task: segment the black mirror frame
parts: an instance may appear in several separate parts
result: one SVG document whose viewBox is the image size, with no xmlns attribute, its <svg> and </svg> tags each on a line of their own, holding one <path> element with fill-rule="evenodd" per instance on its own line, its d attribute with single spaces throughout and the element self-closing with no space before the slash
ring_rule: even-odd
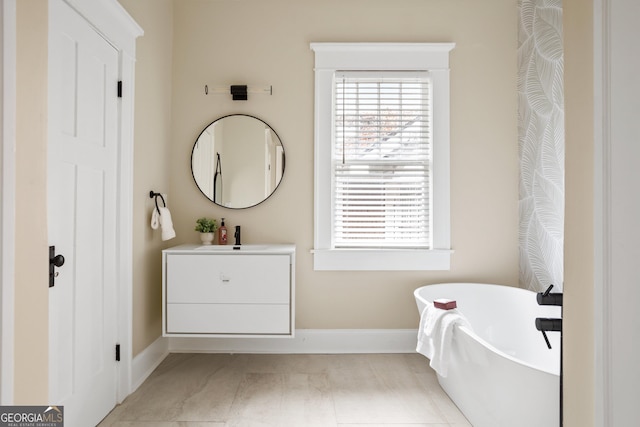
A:
<svg viewBox="0 0 640 427">
<path fill-rule="evenodd" d="M 190 157 L 190 167 L 194 183 L 202 195 L 208 200 L 218 206 L 228 209 L 238 210 L 247 209 L 257 206 L 263 203 L 267 200 L 271 198 L 278 189 L 284 179 L 286 168 L 286 152 L 282 140 L 273 127 L 260 118 L 246 114 L 227 114 L 229 115 L 222 116 L 214 120 L 204 127 L 202 131 L 198 135 L 195 140 Z M 193 158 L 197 142 L 202 134 L 213 124 L 225 118 L 236 116 L 241 116 L 251 118 L 260 121 L 272 131 L 278 139 L 283 150 L 282 175 L 280 180 L 270 194 L 259 202 L 249 206 L 233 207 L 225 206 L 214 201 L 203 191 L 196 180 L 193 168 Z"/>
</svg>

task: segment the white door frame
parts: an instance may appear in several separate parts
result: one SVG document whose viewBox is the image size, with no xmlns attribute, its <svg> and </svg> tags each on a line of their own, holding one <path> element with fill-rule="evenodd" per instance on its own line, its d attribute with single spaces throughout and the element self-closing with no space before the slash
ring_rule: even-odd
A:
<svg viewBox="0 0 640 427">
<path fill-rule="evenodd" d="M 610 271 L 607 259 L 610 253 L 610 242 L 606 240 L 610 232 L 610 221 L 608 209 L 610 202 L 610 143 L 609 138 L 610 126 L 608 114 L 610 110 L 609 99 L 610 77 L 608 73 L 609 63 L 609 32 L 608 0 L 594 0 L 593 7 L 594 93 L 594 295 L 594 425 L 603 427 L 607 426 L 611 416 L 611 391 L 609 382 L 610 374 L 610 359 L 606 352 L 610 347 L 609 334 L 604 332 L 610 330 Z"/>
<path fill-rule="evenodd" d="M 16 131 L 15 127 L 16 91 L 16 0 L 0 0 L 0 92 L 2 96 L 2 103 L 0 107 L 0 194 L 0 269 L 2 276 L 0 280 L 0 357 L 0 405 L 13 405 L 14 383 L 14 313 L 15 227 L 15 145 Z"/>
<path fill-rule="evenodd" d="M 605 427 L 610 416 L 610 403 L 606 398 L 611 395 L 609 385 L 604 385 L 609 376 L 607 364 L 604 359 L 604 352 L 606 348 L 610 348 L 607 342 L 607 336 L 604 332 L 608 327 L 608 321 L 604 318 L 609 309 L 609 280 L 605 280 L 605 268 L 608 272 L 605 260 L 605 253 L 609 253 L 609 246 L 605 241 L 605 236 L 608 232 L 609 226 L 609 218 L 604 209 L 606 199 L 610 197 L 610 190 L 604 186 L 610 174 L 609 168 L 608 111 L 608 73 L 604 73 L 608 66 L 606 45 L 607 31 L 605 23 L 605 4 L 608 0 L 594 0 L 593 18 L 594 80 L 594 250 L 594 394 L 594 426 Z"/>
<path fill-rule="evenodd" d="M 121 402 L 131 393 L 132 365 L 132 249 L 133 234 L 132 230 L 133 212 L 133 126 L 136 38 L 143 34 L 143 30 L 117 1 L 109 0 L 96 0 L 89 2 L 82 0 L 50 0 L 48 2 L 63 1 L 72 7 L 86 20 L 119 52 L 119 79 L 123 84 L 118 114 L 119 124 L 118 134 L 119 138 L 119 153 L 117 231 L 117 274 L 117 333 L 121 350 L 121 359 L 118 367 L 117 392 L 117 401 Z"/>
<path fill-rule="evenodd" d="M 628 105 L 628 100 L 611 98 L 614 93 L 613 85 L 625 84 L 626 90 L 636 91 L 632 95 L 638 96 L 638 88 L 629 84 L 626 76 L 622 82 L 613 79 L 611 73 L 623 70 L 638 73 L 640 62 L 633 51 L 622 60 L 621 51 L 640 35 L 640 31 L 633 19 L 638 17 L 639 10 L 636 1 L 594 0 L 593 16 L 594 68 L 594 244 L 595 253 L 594 278 L 594 425 L 600 427 L 623 424 L 630 421 L 617 418 L 628 416 L 629 412 L 628 402 L 620 409 L 615 410 L 614 400 L 615 394 L 620 392 L 621 384 L 614 384 L 614 379 L 639 375 L 636 364 L 619 363 L 614 358 L 614 347 L 621 339 L 620 334 L 625 334 L 624 342 L 633 342 L 628 335 L 628 330 L 614 330 L 614 317 L 618 318 L 621 311 L 619 294 L 621 290 L 632 293 L 639 283 L 622 283 L 618 280 L 614 284 L 614 277 L 620 277 L 613 262 L 613 253 L 617 243 L 613 231 L 613 213 L 623 208 L 614 205 L 612 180 L 613 172 L 618 169 L 617 160 L 621 155 L 614 156 L 612 134 L 628 139 L 629 143 L 633 143 L 633 132 L 638 130 L 621 121 L 611 122 L 611 109 L 633 111 L 634 106 Z M 632 187 L 627 192 L 630 198 L 630 206 L 638 206 L 637 189 Z M 637 322 L 638 313 L 627 313 Z"/>
</svg>

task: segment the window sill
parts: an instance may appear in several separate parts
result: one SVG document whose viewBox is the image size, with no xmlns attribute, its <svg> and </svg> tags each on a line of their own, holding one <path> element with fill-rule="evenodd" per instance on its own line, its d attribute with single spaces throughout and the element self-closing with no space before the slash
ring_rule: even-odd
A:
<svg viewBox="0 0 640 427">
<path fill-rule="evenodd" d="M 314 270 L 319 271 L 399 271 L 413 271 L 450 270 L 450 259 L 453 251 L 448 249 L 425 250 L 421 249 L 316 249 L 312 251 L 314 258 Z"/>
</svg>

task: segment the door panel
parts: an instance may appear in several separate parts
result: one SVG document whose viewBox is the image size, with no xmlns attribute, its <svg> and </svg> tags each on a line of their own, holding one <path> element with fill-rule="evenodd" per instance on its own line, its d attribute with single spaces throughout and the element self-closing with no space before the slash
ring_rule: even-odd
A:
<svg viewBox="0 0 640 427">
<path fill-rule="evenodd" d="M 62 1 L 51 1 L 50 8 L 48 199 L 48 225 L 50 242 L 68 261 L 58 269 L 55 287 L 51 288 L 49 301 L 50 403 L 65 406 L 65 418 L 69 427 L 95 425 L 115 406 L 117 370 L 114 354 L 116 341 L 116 236 L 118 148 L 117 129 L 118 101 L 116 95 L 119 59 L 117 51 L 107 42 L 81 17 Z"/>
</svg>

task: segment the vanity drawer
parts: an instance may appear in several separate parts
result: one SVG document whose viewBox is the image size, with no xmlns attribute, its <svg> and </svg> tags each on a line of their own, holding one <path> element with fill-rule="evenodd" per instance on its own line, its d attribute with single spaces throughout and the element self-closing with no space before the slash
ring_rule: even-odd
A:
<svg viewBox="0 0 640 427">
<path fill-rule="evenodd" d="M 285 335 L 291 334 L 290 315 L 290 306 L 283 304 L 167 304 L 167 320 L 166 331 L 170 334 L 281 334 Z"/>
<path fill-rule="evenodd" d="M 167 304 L 182 303 L 252 304 L 289 304 L 291 276 L 290 255 L 195 255 L 169 254 L 166 261 L 167 289 Z"/>
</svg>

